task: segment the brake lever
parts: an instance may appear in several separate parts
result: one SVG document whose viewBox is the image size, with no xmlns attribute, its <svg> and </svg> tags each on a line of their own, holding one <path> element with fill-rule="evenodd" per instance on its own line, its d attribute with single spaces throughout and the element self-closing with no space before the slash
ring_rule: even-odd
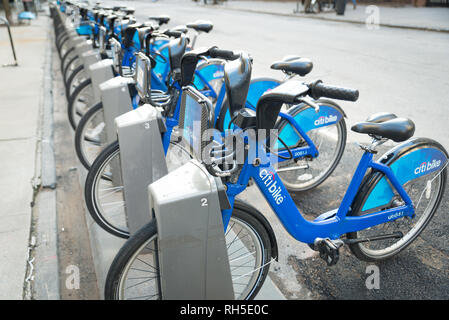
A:
<svg viewBox="0 0 449 320">
<path fill-rule="evenodd" d="M 314 108 L 316 113 L 318 113 L 320 110 L 320 106 L 316 103 L 307 97 L 301 97 L 297 99 L 298 102 L 302 102 Z"/>
<path fill-rule="evenodd" d="M 206 57 L 202 55 L 199 55 L 198 58 L 199 60 L 203 60 L 207 63 L 208 63 L 210 59 L 209 59 Z"/>
</svg>

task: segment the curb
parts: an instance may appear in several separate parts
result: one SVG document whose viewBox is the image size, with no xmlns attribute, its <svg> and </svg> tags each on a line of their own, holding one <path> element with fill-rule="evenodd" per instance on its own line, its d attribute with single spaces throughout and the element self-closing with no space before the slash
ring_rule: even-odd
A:
<svg viewBox="0 0 449 320">
<path fill-rule="evenodd" d="M 51 20 L 48 18 L 49 23 L 47 29 L 47 42 L 44 65 L 44 70 L 43 85 L 41 99 L 42 103 L 41 108 L 40 130 L 41 134 L 39 141 L 40 156 L 39 154 L 36 161 L 42 166 L 35 169 L 40 171 L 40 188 L 36 185 L 35 192 L 35 204 L 32 215 L 32 227 L 29 248 L 33 251 L 34 276 L 30 279 L 33 281 L 32 290 L 29 294 L 29 299 L 48 300 L 56 300 L 60 299 L 59 283 L 59 272 L 57 242 L 56 180 L 56 172 L 53 135 L 54 131 L 53 122 L 53 81 L 52 70 L 53 54 L 52 45 L 53 37 L 51 27 Z"/>
<path fill-rule="evenodd" d="M 334 19 L 325 17 L 317 16 L 310 16 L 293 14 L 281 13 L 265 11 L 248 9 L 244 9 L 224 7 L 218 7 L 210 5 L 202 5 L 205 7 L 217 9 L 222 9 L 232 11 L 248 12 L 253 13 L 272 15 L 279 16 L 291 17 L 309 19 L 321 20 L 335 22 L 340 22 L 347 23 L 364 25 L 366 23 L 363 21 Z M 449 33 L 449 29 L 442 29 L 427 27 L 419 27 L 400 25 L 394 25 L 386 23 L 379 23 L 379 27 L 384 27 L 402 29 L 406 29 L 420 31 L 436 32 L 445 33 Z"/>
</svg>

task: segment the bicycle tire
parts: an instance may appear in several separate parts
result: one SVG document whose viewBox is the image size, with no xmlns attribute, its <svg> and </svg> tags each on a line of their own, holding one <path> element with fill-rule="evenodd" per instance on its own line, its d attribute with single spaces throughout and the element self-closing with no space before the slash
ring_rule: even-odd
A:
<svg viewBox="0 0 449 320">
<path fill-rule="evenodd" d="M 64 30 L 63 32 L 59 33 L 55 36 L 55 45 L 58 52 L 58 54 L 59 54 L 61 46 L 67 38 L 67 34 Z"/>
<path fill-rule="evenodd" d="M 91 80 L 92 79 L 88 78 L 77 86 L 68 99 L 68 106 L 67 110 L 68 114 L 68 118 L 71 126 L 75 131 L 77 124 L 74 118 L 74 107 L 75 101 L 77 101 L 78 96 L 87 86 L 91 85 Z"/>
<path fill-rule="evenodd" d="M 78 159 L 87 170 L 90 170 L 92 163 L 86 158 L 85 153 L 82 149 L 83 143 L 85 139 L 83 135 L 85 127 L 91 120 L 94 117 L 98 114 L 98 112 L 102 111 L 103 107 L 102 102 L 100 102 L 89 108 L 89 109 L 82 117 L 75 129 L 75 148 Z"/>
<path fill-rule="evenodd" d="M 68 41 L 69 37 L 67 33 L 61 33 L 61 35 L 56 41 L 56 46 L 60 59 L 62 59 L 62 54 L 61 50 L 63 45 Z"/>
<path fill-rule="evenodd" d="M 314 182 L 309 184 L 294 184 L 286 181 L 282 173 L 278 173 L 286 188 L 291 192 L 303 192 L 317 187 L 325 181 L 334 171 L 338 165 L 343 155 L 345 148 L 347 136 L 347 130 L 345 121 L 343 116 L 342 117 L 336 124 L 338 134 L 338 138 L 336 142 L 336 153 L 328 166 L 322 172 Z M 290 109 L 289 114 L 294 117 L 311 107 L 301 104 Z M 280 136 L 283 129 L 286 130 L 287 126 L 291 126 L 287 120 L 281 118 L 276 124 L 274 128 L 278 130 Z M 322 99 L 317 101 L 318 104 L 329 106 L 338 110 L 343 115 L 344 114 L 340 107 L 334 102 L 329 100 Z M 320 156 L 318 155 L 318 160 Z"/>
<path fill-rule="evenodd" d="M 368 262 L 379 262 L 389 259 L 398 254 L 409 246 L 421 233 L 427 226 L 435 214 L 440 204 L 444 194 L 447 177 L 447 166 L 437 175 L 439 183 L 436 195 L 433 193 L 431 194 L 436 196 L 432 199 L 433 202 L 426 215 L 419 218 L 415 217 L 412 221 L 417 221 L 416 230 L 414 226 L 396 242 L 386 248 L 377 250 L 366 248 L 364 243 L 349 244 L 350 251 L 360 260 Z M 362 207 L 376 185 L 385 175 L 379 172 L 374 172 L 372 169 L 365 177 L 359 190 L 360 190 L 353 202 L 352 207 L 351 216 L 363 216 Z M 376 228 L 392 223 L 388 222 L 378 226 L 374 226 L 366 230 L 362 230 L 358 232 L 351 232 L 346 234 L 347 239 L 356 239 L 360 237 L 360 233 L 367 231 L 377 233 Z M 390 165 L 408 153 L 401 153 L 398 157 L 391 160 Z M 406 222 L 405 217 L 392 222 Z M 412 198 L 413 205 L 417 211 L 419 203 L 415 203 Z M 378 244 L 382 241 L 374 241 L 373 244 Z M 431 146 L 439 148 L 440 144 Z M 391 247 L 390 252 L 386 249 Z M 442 147 L 441 150 L 447 154 Z M 414 145 L 411 149 L 413 152 Z M 427 182 L 426 188 L 429 186 Z"/>
<path fill-rule="evenodd" d="M 149 241 L 157 238 L 157 226 L 155 218 L 138 231 L 135 235 L 131 236 L 118 252 L 112 263 L 108 272 L 105 284 L 105 300 L 116 300 L 120 298 L 119 294 L 122 277 L 129 263 L 132 263 L 131 259 L 139 253 L 139 251 L 144 250 Z M 246 290 L 249 293 L 241 300 L 251 300 L 256 296 L 266 279 L 269 269 L 269 265 L 272 255 L 271 249 L 273 244 L 270 237 L 270 230 L 254 216 L 254 213 L 249 212 L 247 206 L 240 206 L 237 200 L 231 219 L 230 224 L 234 221 L 238 221 L 245 224 L 255 234 L 261 248 L 262 256 L 258 267 L 254 270 L 259 270 L 257 274 L 255 283 L 251 284 L 251 288 Z"/>
<path fill-rule="evenodd" d="M 110 222 L 108 218 L 104 216 L 101 204 L 97 197 L 98 193 L 97 187 L 99 184 L 103 176 L 103 169 L 106 168 L 113 159 L 120 156 L 120 150 L 118 141 L 115 141 L 105 147 L 92 164 L 86 178 L 84 189 L 84 199 L 89 213 L 101 228 L 112 235 L 123 238 L 129 238 L 129 231 L 122 228 Z M 170 141 L 170 147 L 167 153 L 166 159 L 170 162 L 170 153 L 173 147 L 179 144 Z M 169 172 L 175 169 L 177 167 L 170 168 L 170 165 L 168 165 Z M 182 151 L 184 149 L 180 148 L 178 149 Z M 189 153 L 189 160 L 191 157 Z M 116 202 L 119 199 L 115 199 Z"/>
<path fill-rule="evenodd" d="M 65 87 L 67 87 L 67 80 L 71 69 L 72 71 L 76 68 L 76 64 L 78 61 L 78 56 L 76 55 L 74 55 L 71 59 L 67 60 L 67 63 L 64 68 L 62 72 L 63 77 L 62 77 Z M 75 66 L 73 67 L 75 68 L 70 69 L 71 65 Z"/>
<path fill-rule="evenodd" d="M 79 66 L 72 72 L 67 80 L 66 91 L 66 97 L 70 97 L 70 96 L 72 93 L 72 91 L 70 90 L 72 87 L 76 88 L 76 86 L 73 86 L 72 83 L 75 78 L 78 74 L 84 70 L 84 66 L 82 64 Z"/>
<path fill-rule="evenodd" d="M 65 67 L 66 61 L 71 59 L 76 55 L 75 53 L 75 49 L 74 47 L 70 47 L 65 53 L 63 53 L 61 60 L 61 71 L 63 74 Z"/>
</svg>

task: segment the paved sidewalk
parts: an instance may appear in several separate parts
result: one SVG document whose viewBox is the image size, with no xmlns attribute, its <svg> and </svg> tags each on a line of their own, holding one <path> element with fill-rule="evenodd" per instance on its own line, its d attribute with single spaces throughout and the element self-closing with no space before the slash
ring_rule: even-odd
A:
<svg viewBox="0 0 449 320">
<path fill-rule="evenodd" d="M 372 18 L 376 13 L 373 9 L 366 5 L 358 5 L 354 11 L 352 2 L 348 1 L 344 16 L 336 15 L 335 11 L 313 14 L 295 13 L 292 11 L 296 10 L 297 2 L 250 1 L 229 1 L 229 0 L 220 5 L 207 5 L 210 7 L 215 7 L 218 9 L 223 9 L 254 12 L 280 15 L 293 16 L 304 18 L 322 19 L 326 20 L 359 23 L 365 24 L 367 21 L 372 23 Z M 395 7 L 388 7 L 378 6 L 379 25 L 384 26 L 438 31 L 449 32 L 449 8 L 427 7 L 419 8 L 411 6 Z M 303 5 L 299 4 L 299 10 L 304 11 Z"/>
<path fill-rule="evenodd" d="M 40 167 L 37 149 L 39 130 L 44 58 L 47 45 L 48 17 L 40 16 L 38 20 L 32 21 L 30 26 L 18 26 L 11 28 L 19 65 L 18 67 L 0 67 L 0 192 L 2 196 L 0 200 L 0 299 L 23 299 L 25 278 L 27 277 L 27 262 L 34 194 L 33 186 L 34 178 L 39 176 Z M 6 28 L 0 26 L 0 65 L 13 61 L 9 40 Z"/>
</svg>

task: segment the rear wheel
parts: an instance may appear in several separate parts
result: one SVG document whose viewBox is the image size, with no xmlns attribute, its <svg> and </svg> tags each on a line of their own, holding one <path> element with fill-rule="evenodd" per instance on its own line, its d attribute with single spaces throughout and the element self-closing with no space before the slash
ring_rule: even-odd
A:
<svg viewBox="0 0 449 320">
<path fill-rule="evenodd" d="M 377 235 L 388 234 L 396 232 L 401 232 L 404 236 L 399 239 L 390 239 L 349 245 L 352 252 L 358 259 L 365 261 L 372 262 L 381 261 L 392 257 L 402 251 L 416 239 L 429 223 L 436 211 L 440 203 L 444 193 L 447 176 L 447 168 L 445 168 L 420 177 L 420 178 L 412 180 L 403 185 L 405 190 L 411 199 L 415 209 L 415 216 L 411 218 L 407 216 L 383 224 L 377 225 L 361 231 L 348 233 L 347 238 L 351 239 L 364 238 Z M 362 210 L 362 205 L 370 194 L 372 187 L 369 191 L 355 200 L 353 211 L 355 216 L 361 216 L 365 214 Z M 402 205 L 401 198 L 395 191 L 394 200 L 390 207 Z M 381 178 L 380 173 L 376 177 Z"/>
<path fill-rule="evenodd" d="M 158 238 L 156 221 L 152 220 L 128 240 L 120 250 L 112 263 L 107 276 L 105 287 L 105 298 L 111 300 L 137 300 L 162 299 L 159 282 L 159 265 L 155 263 L 158 259 Z M 249 213 L 238 208 L 234 208 L 230 221 L 225 234 L 228 255 L 234 291 L 235 299 L 244 300 L 252 299 L 257 295 L 265 280 L 269 270 L 269 265 L 271 258 L 271 243 L 268 231 L 262 224 Z"/>
</svg>

